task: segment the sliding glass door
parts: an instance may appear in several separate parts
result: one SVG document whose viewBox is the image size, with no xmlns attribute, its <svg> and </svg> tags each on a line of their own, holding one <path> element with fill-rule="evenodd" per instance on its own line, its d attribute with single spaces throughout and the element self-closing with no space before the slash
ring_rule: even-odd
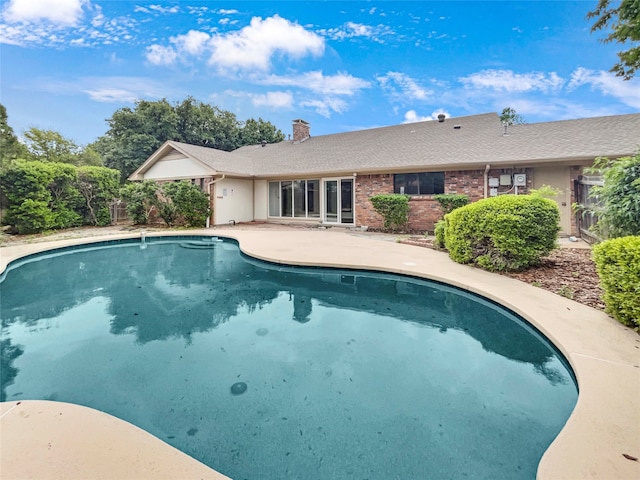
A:
<svg viewBox="0 0 640 480">
<path fill-rule="evenodd" d="M 346 179 L 324 179 L 324 190 L 325 195 L 324 202 L 325 206 L 324 219 L 324 223 L 347 224 L 353 224 L 355 219 L 354 210 L 354 178 Z"/>
</svg>

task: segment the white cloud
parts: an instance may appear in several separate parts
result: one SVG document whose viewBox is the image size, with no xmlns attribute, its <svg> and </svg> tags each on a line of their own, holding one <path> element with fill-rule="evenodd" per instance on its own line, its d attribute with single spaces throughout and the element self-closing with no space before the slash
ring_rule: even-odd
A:
<svg viewBox="0 0 640 480">
<path fill-rule="evenodd" d="M 560 77 L 554 72 L 547 73 L 535 72 L 520 74 L 515 73 L 511 70 L 496 70 L 490 69 L 481 71 L 459 79 L 466 87 L 473 88 L 507 92 L 511 93 L 516 92 L 540 91 L 545 92 L 560 90 L 566 81 Z"/>
<path fill-rule="evenodd" d="M 106 87 L 106 88 L 84 90 L 83 92 L 88 94 L 91 99 L 98 102 L 120 102 L 133 103 L 139 98 L 137 94 L 129 90 L 117 88 L 110 88 Z"/>
<path fill-rule="evenodd" d="M 175 36 L 170 38 L 170 41 L 175 44 L 178 51 L 185 52 L 189 54 L 198 56 L 203 53 L 211 36 L 204 32 L 192 30 L 187 33 L 188 34 Z"/>
<path fill-rule="evenodd" d="M 416 80 L 405 74 L 398 72 L 387 72 L 387 75 L 382 75 L 377 77 L 378 82 L 384 90 L 397 100 L 405 103 L 413 101 L 426 101 L 432 96 L 434 92 L 419 85 Z"/>
<path fill-rule="evenodd" d="M 83 77 L 77 78 L 72 81 L 60 81 L 50 77 L 42 77 L 31 80 L 27 86 L 28 89 L 37 92 L 44 92 L 58 96 L 75 96 L 81 93 L 88 95 L 93 100 L 99 102 L 133 102 L 138 99 L 145 98 L 155 99 L 175 95 L 165 84 L 161 84 L 152 78 L 142 77 L 109 76 L 107 77 Z"/>
<path fill-rule="evenodd" d="M 275 16 L 264 19 L 254 16 L 249 25 L 238 31 L 217 35 L 212 38 L 210 44 L 213 50 L 209 62 L 222 70 L 227 69 L 248 69 L 269 70 L 272 58 L 277 52 L 296 58 L 303 57 L 310 54 L 316 56 L 321 55 L 324 51 L 324 39 L 314 33 L 308 31 L 298 24 L 292 23 L 276 14 Z"/>
<path fill-rule="evenodd" d="M 420 122 L 425 121 L 429 121 L 436 120 L 440 114 L 444 114 L 447 119 L 451 116 L 446 110 L 440 109 L 435 111 L 430 115 L 424 116 L 418 115 L 415 110 L 410 110 L 405 113 L 404 117 L 403 124 Z"/>
<path fill-rule="evenodd" d="M 213 12 L 221 15 L 229 15 L 238 14 L 239 12 L 238 10 L 232 9 L 220 9 Z"/>
<path fill-rule="evenodd" d="M 634 79 L 626 81 L 608 72 L 602 71 L 594 71 L 580 67 L 573 72 L 571 78 L 568 88 L 572 90 L 585 85 L 590 86 L 592 89 L 597 90 L 606 95 L 614 97 L 624 104 L 634 108 L 640 108 L 640 81 Z"/>
<path fill-rule="evenodd" d="M 285 76 L 270 75 L 260 82 L 268 85 L 289 86 L 310 90 L 316 93 L 335 95 L 345 95 L 349 96 L 353 95 L 362 89 L 370 86 L 369 82 L 345 73 L 339 73 L 335 75 L 326 76 L 320 71 L 311 71 L 299 75 Z"/>
<path fill-rule="evenodd" d="M 347 106 L 346 102 L 340 98 L 330 97 L 329 98 L 308 100 L 300 102 L 300 105 L 304 107 L 311 107 L 319 114 L 327 118 L 330 117 L 332 112 L 342 113 L 346 110 Z"/>
<path fill-rule="evenodd" d="M 3 12 L 6 21 L 13 23 L 27 23 L 45 21 L 58 25 L 65 26 L 72 26 L 77 24 L 81 19 L 83 15 L 83 6 L 88 5 L 89 0 L 11 0 Z"/>
<path fill-rule="evenodd" d="M 264 106 L 281 109 L 288 109 L 292 107 L 293 103 L 293 95 L 289 92 L 268 92 L 265 94 L 255 94 L 251 95 L 253 105 L 257 107 Z"/>
<path fill-rule="evenodd" d="M 158 65 L 170 65 L 176 62 L 177 56 L 177 52 L 171 47 L 166 47 L 159 45 L 152 45 L 147 47 L 145 55 L 147 59 L 151 64 Z"/>
<path fill-rule="evenodd" d="M 390 28 L 384 25 L 371 26 L 352 22 L 347 22 L 342 27 L 336 28 L 318 30 L 320 34 L 324 35 L 333 40 L 341 40 L 359 37 L 363 37 L 379 43 L 383 43 L 383 37 L 393 35 L 395 32 Z"/>
<path fill-rule="evenodd" d="M 164 7 L 160 5 L 150 5 L 148 8 L 153 11 L 164 14 L 169 13 L 177 13 L 179 12 L 179 8 L 178 6 L 168 7 Z"/>
<path fill-rule="evenodd" d="M 55 16 L 71 10 L 59 10 L 45 18 L 46 12 L 40 12 L 36 15 L 23 15 L 19 23 L 0 23 L 0 43 L 23 46 L 32 45 L 61 48 L 74 47 L 93 47 L 97 45 L 110 45 L 120 43 L 131 43 L 138 23 L 130 17 L 117 17 L 106 19 L 100 6 L 91 4 L 88 0 L 74 0 L 74 4 L 83 7 L 75 11 L 79 16 L 67 15 L 58 19 L 58 23 L 54 22 Z M 3 13 L 3 19 L 12 22 L 17 21 L 18 17 L 11 17 L 10 10 L 6 9 Z M 34 5 L 48 2 L 62 4 L 64 0 L 35 0 Z M 65 0 L 66 6 L 71 6 L 71 0 Z"/>
</svg>

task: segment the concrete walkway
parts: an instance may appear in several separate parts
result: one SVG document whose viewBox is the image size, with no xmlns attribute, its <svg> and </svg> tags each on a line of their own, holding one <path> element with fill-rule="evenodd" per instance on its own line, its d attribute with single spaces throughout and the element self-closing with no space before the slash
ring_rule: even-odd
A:
<svg viewBox="0 0 640 480">
<path fill-rule="evenodd" d="M 237 239 L 243 252 L 257 258 L 277 263 L 370 269 L 419 276 L 444 282 L 482 295 L 508 307 L 529 321 L 550 339 L 567 358 L 575 372 L 580 390 L 577 406 L 564 428 L 542 458 L 538 471 L 538 479 L 640 479 L 640 463 L 623 456 L 640 457 L 640 336 L 599 311 L 518 281 L 452 262 L 446 254 L 428 249 L 395 243 L 390 237 L 361 234 L 338 229 L 323 230 L 309 229 L 298 230 L 226 228 L 195 231 L 165 232 L 169 235 L 200 234 L 226 236 Z M 2 404 L 0 467 L 2 478 L 108 478 L 115 461 L 130 465 L 130 475 L 118 474 L 113 478 L 224 478 L 182 453 L 166 454 L 173 448 L 133 426 L 90 409 L 51 402 L 27 401 L 16 407 L 16 401 Z M 18 245 L 0 248 L 0 272 L 12 261 L 22 256 L 51 248 L 100 240 L 101 236 L 88 239 L 71 239 L 41 243 Z M 64 407 L 65 422 L 53 423 L 44 420 Z M 49 441 L 55 435 L 65 439 L 54 452 Z M 118 238 L 137 237 L 140 233 L 118 234 Z M 27 463 L 35 465 L 29 476 L 24 470 Z M 80 451 L 84 461 L 75 463 Z M 186 474 L 176 476 L 174 468 Z"/>
</svg>

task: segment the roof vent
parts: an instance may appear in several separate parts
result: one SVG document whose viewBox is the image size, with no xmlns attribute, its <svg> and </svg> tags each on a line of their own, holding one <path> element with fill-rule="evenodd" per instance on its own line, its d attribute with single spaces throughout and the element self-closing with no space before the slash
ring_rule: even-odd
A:
<svg viewBox="0 0 640 480">
<path fill-rule="evenodd" d="M 461 129 L 461 125 L 454 125 L 453 128 L 456 129 Z"/>
<path fill-rule="evenodd" d="M 261 142 L 261 146 L 264 147 L 265 147 L 267 143 L 266 140 L 262 140 Z"/>
<path fill-rule="evenodd" d="M 440 123 L 444 123 L 446 117 L 444 113 L 443 115 L 442 113 L 437 116 L 439 124 Z"/>
</svg>

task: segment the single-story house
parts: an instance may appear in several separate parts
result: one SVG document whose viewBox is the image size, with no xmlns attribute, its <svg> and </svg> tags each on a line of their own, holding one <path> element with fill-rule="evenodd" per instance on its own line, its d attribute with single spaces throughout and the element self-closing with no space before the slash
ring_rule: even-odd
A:
<svg viewBox="0 0 640 480">
<path fill-rule="evenodd" d="M 576 220 L 571 208 L 583 170 L 601 156 L 612 158 L 634 155 L 640 147 L 640 114 L 631 114 L 539 123 L 504 126 L 495 112 L 455 118 L 440 117 L 436 120 L 311 137 L 309 124 L 301 119 L 293 120 L 293 138 L 279 143 L 245 146 L 229 152 L 167 140 L 128 179 L 166 181 L 190 179 L 210 194 L 212 210 L 211 224 L 256 221 L 278 221 L 313 222 L 326 225 L 380 228 L 384 219 L 374 211 L 369 197 L 383 193 L 402 193 L 410 195 L 409 228 L 419 231 L 432 231 L 442 212 L 432 195 L 440 193 L 467 194 L 471 201 L 502 194 L 525 194 L 531 189 L 547 185 L 561 190 L 556 199 L 561 211 L 561 234 L 578 235 Z"/>
</svg>

